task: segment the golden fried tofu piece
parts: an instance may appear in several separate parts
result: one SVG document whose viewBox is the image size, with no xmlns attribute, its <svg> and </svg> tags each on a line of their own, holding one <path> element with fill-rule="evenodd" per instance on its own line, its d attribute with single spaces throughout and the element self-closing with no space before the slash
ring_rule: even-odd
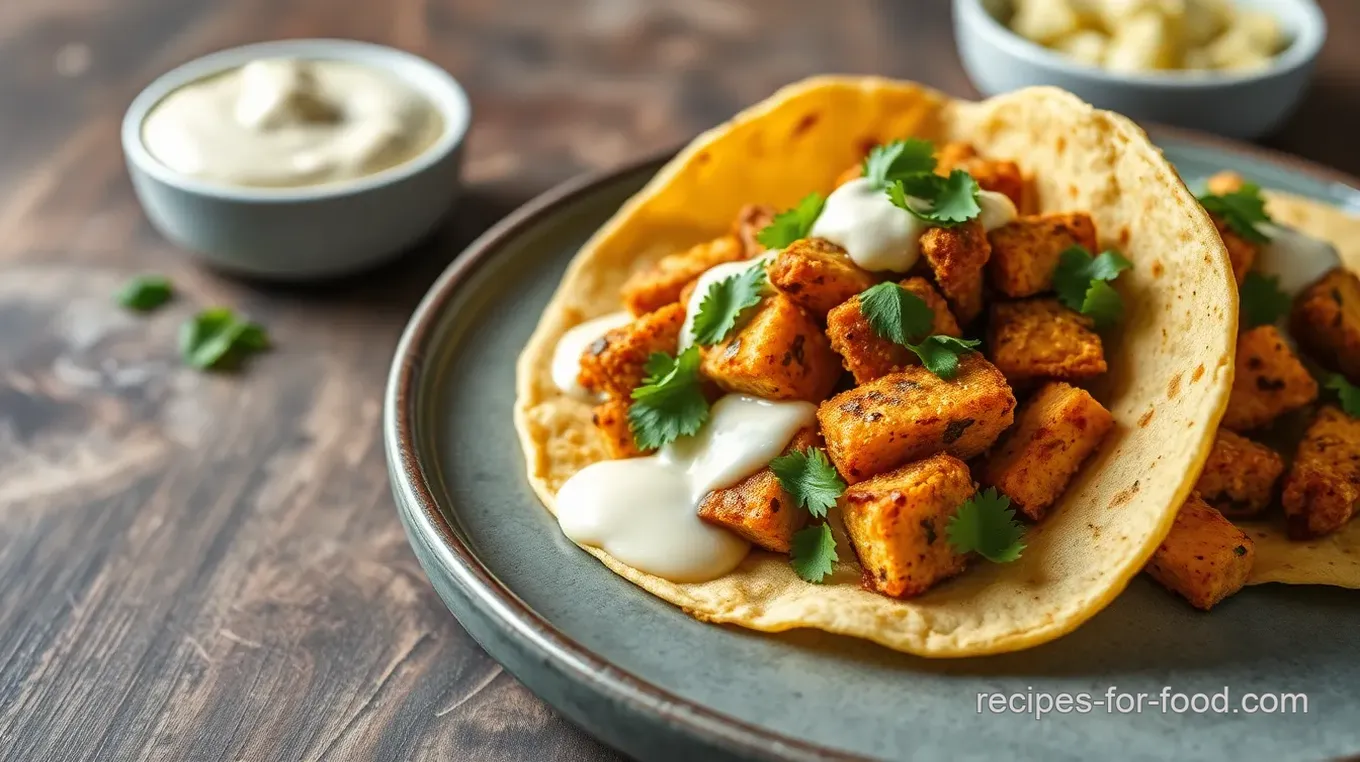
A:
<svg viewBox="0 0 1360 762">
<path fill-rule="evenodd" d="M 1292 539 L 1303 539 L 1324 535 L 1341 528 L 1355 516 L 1357 503 L 1360 499 L 1360 422 L 1333 406 L 1324 406 L 1318 412 L 1300 444 L 1284 485 L 1282 500 L 1287 518 L 1287 528 Z"/>
<path fill-rule="evenodd" d="M 1077 244 L 1094 253 L 1097 249 L 1096 229 L 1092 218 L 1083 211 L 1022 216 L 988 234 L 992 250 L 988 271 L 991 283 L 1001 293 L 1014 298 L 1030 296 L 1051 290 L 1053 286 L 1053 275 L 1063 251 Z"/>
<path fill-rule="evenodd" d="M 981 355 L 973 352 L 960 358 L 958 372 L 952 380 L 941 379 L 922 366 L 911 366 L 841 393 L 821 403 L 817 414 L 832 462 L 848 483 L 855 483 L 913 461 L 943 452 L 965 459 L 984 453 L 1014 420 L 1015 397 L 1001 372 Z"/>
<path fill-rule="evenodd" d="M 1268 447 L 1221 428 L 1195 488 L 1204 500 L 1226 516 L 1236 518 L 1250 517 L 1259 513 L 1271 503 L 1276 482 L 1284 470 L 1284 462 L 1280 455 Z"/>
<path fill-rule="evenodd" d="M 1306 289 L 1296 298 L 1291 315 L 1291 333 L 1310 356 L 1324 366 L 1342 373 L 1353 383 L 1360 383 L 1360 278 L 1345 268 L 1336 268 Z"/>
<path fill-rule="evenodd" d="M 909 365 L 919 364 L 919 358 L 906 348 L 876 334 L 861 311 L 859 298 L 858 294 L 833 309 L 827 316 L 827 333 L 833 350 L 841 356 L 845 368 L 853 374 L 856 383 L 862 384 Z M 960 337 L 961 332 L 946 302 L 925 278 L 913 277 L 901 282 L 900 286 L 921 298 L 934 313 L 932 333 Z"/>
<path fill-rule="evenodd" d="M 1318 385 L 1274 326 L 1261 326 L 1241 333 L 1238 338 L 1234 380 L 1227 409 L 1221 422 L 1222 426 L 1234 431 L 1241 432 L 1265 426 L 1282 414 L 1304 406 L 1317 399 Z"/>
<path fill-rule="evenodd" d="M 1244 238 L 1228 225 L 1224 218 L 1215 214 L 1209 214 L 1217 229 L 1228 253 L 1236 282 L 1240 285 L 1248 272 L 1252 267 L 1259 253 L 1259 249 L 1257 244 Z"/>
<path fill-rule="evenodd" d="M 1114 424 L 1113 416 L 1085 390 L 1060 382 L 1052 382 L 1043 386 L 1016 414 L 1016 424 L 984 460 L 981 466 L 979 481 L 985 485 L 994 486 L 1009 498 L 1029 519 L 1037 521 L 1043 518 L 1047 510 L 1063 493 L 1083 462 L 1096 451 Z"/>
<path fill-rule="evenodd" d="M 842 247 L 820 238 L 797 240 L 782 250 L 766 268 L 770 282 L 796 303 L 817 318 L 824 318 L 831 309 L 878 282 L 875 276 L 855 265 Z"/>
<path fill-rule="evenodd" d="M 1045 378 L 1072 381 L 1086 380 L 1104 373 L 1107 369 L 1101 338 L 1094 330 L 1091 319 L 1062 305 L 1057 299 L 1041 298 L 993 303 L 989 328 L 989 344 L 993 361 L 1012 384 Z"/>
<path fill-rule="evenodd" d="M 776 293 L 764 299 L 749 322 L 720 343 L 703 349 L 701 371 L 725 390 L 750 394 L 768 399 L 819 402 L 828 396 L 841 375 L 840 363 L 818 323 L 785 295 Z"/>
<path fill-rule="evenodd" d="M 630 402 L 626 399 L 614 398 L 594 407 L 592 415 L 592 422 L 603 437 L 611 459 L 621 459 L 641 456 L 644 452 L 639 449 L 631 429 L 628 413 Z"/>
<path fill-rule="evenodd" d="M 978 157 L 977 151 L 971 143 L 956 141 L 951 141 L 939 146 L 936 150 L 936 158 L 937 162 L 936 173 L 946 177 L 955 168 L 966 168 L 967 162 Z"/>
<path fill-rule="evenodd" d="M 968 556 L 956 552 L 947 541 L 946 526 L 959 507 L 975 493 L 968 467 L 960 460 L 944 453 L 924 460 L 913 462 L 849 487 L 843 496 L 842 515 L 863 571 L 863 583 L 866 588 L 893 597 L 913 597 L 964 570 Z"/>
<path fill-rule="evenodd" d="M 951 228 L 930 227 L 920 236 L 920 251 L 933 272 L 940 290 L 949 302 L 959 323 L 965 325 L 971 323 L 983 308 L 982 290 L 984 269 L 991 255 L 991 247 L 981 223 L 976 219 Z"/>
<path fill-rule="evenodd" d="M 1208 178 L 1206 185 L 1209 193 L 1217 195 L 1224 195 L 1235 192 L 1241 189 L 1245 183 L 1245 178 L 1237 172 L 1229 170 L 1223 170 Z"/>
<path fill-rule="evenodd" d="M 741 208 L 733 225 L 732 234 L 738 238 L 743 248 L 743 258 L 750 259 L 765 251 L 766 247 L 757 240 L 757 234 L 772 223 L 777 212 L 773 207 L 766 205 L 747 204 Z"/>
<path fill-rule="evenodd" d="M 804 526 L 809 516 L 808 511 L 797 503 L 782 487 L 771 469 L 767 467 L 731 487 L 712 491 L 702 499 L 698 509 L 699 517 L 708 522 L 728 529 L 767 550 L 782 553 L 790 552 L 793 534 Z M 810 427 L 799 431 L 783 453 L 802 451 L 810 447 L 820 447 L 823 441 L 816 428 Z"/>
<path fill-rule="evenodd" d="M 1199 494 L 1193 494 L 1179 510 L 1171 530 L 1149 561 L 1145 571 L 1162 585 L 1186 598 L 1194 607 L 1207 610 L 1239 590 L 1244 585 L 1255 558 L 1254 544 L 1248 536 L 1200 498 Z"/>
<path fill-rule="evenodd" d="M 746 256 L 746 249 L 736 235 L 727 235 L 699 244 L 685 251 L 663 257 L 651 267 L 631 275 L 620 289 L 624 305 L 633 315 L 642 315 L 678 301 L 684 287 L 712 267 L 723 263 L 741 260 Z"/>
<path fill-rule="evenodd" d="M 629 399 L 634 388 L 640 384 L 645 375 L 644 365 L 653 352 L 674 353 L 685 316 L 685 307 L 679 303 L 672 303 L 638 318 L 624 326 L 611 330 L 588 346 L 581 356 L 578 380 L 582 387 L 592 392 L 624 400 Z"/>
</svg>

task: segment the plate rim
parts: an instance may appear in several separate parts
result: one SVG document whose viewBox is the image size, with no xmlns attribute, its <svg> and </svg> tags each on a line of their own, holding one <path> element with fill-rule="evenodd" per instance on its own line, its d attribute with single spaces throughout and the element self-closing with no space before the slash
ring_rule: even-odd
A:
<svg viewBox="0 0 1360 762">
<path fill-rule="evenodd" d="M 383 404 L 383 441 L 398 513 L 419 530 L 408 534 L 412 543 L 419 541 L 438 558 L 456 584 L 502 630 L 550 661 L 571 680 L 660 724 L 678 728 L 682 733 L 741 755 L 765 758 L 777 750 L 780 758 L 869 762 L 873 759 L 763 728 L 693 702 L 626 670 L 557 629 L 501 582 L 454 530 L 435 503 L 431 472 L 419 455 L 415 434 L 419 380 L 444 308 L 465 281 L 490 262 L 501 249 L 559 209 L 644 169 L 659 169 L 684 143 L 646 153 L 613 168 L 588 172 L 569 179 L 536 196 L 485 231 L 463 249 L 432 284 L 414 310 L 398 342 L 388 377 Z M 1182 128 L 1148 125 L 1145 129 L 1155 144 L 1164 139 L 1188 146 L 1226 151 L 1321 181 L 1346 186 L 1360 193 L 1360 180 L 1348 173 L 1281 151 Z"/>
</svg>

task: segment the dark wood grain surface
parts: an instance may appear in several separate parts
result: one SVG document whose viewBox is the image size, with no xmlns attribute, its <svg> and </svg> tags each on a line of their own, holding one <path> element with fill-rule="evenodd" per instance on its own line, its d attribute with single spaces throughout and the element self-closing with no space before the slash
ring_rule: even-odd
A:
<svg viewBox="0 0 1360 762">
<path fill-rule="evenodd" d="M 583 170 L 606 167 L 689 136 L 791 80 L 821 71 L 874 72 L 912 77 L 961 95 L 974 95 L 952 49 L 946 0 L 864 2 L 680 0 L 3 0 L 0 4 L 0 758 L 16 760 L 613 759 L 615 755 L 560 719 L 481 652 L 439 603 L 406 544 L 389 495 L 379 438 L 380 396 L 390 355 L 408 313 L 438 271 L 478 232 L 538 191 Z M 349 36 L 399 46 L 432 58 L 466 83 L 477 111 L 466 170 L 471 193 L 433 243 L 380 273 L 324 287 L 282 288 L 243 284 L 197 268 L 151 230 L 136 205 L 122 165 L 117 128 L 124 108 L 141 85 L 175 64 L 219 48 L 273 37 Z M 1360 120 L 1360 2 L 1329 0 L 1332 36 L 1301 114 L 1268 144 L 1360 174 L 1354 131 Z M 238 377 L 204 375 L 181 368 L 174 349 L 177 324 L 198 308 L 230 304 L 266 323 L 279 346 Z M 124 278 L 145 270 L 167 273 L 181 291 L 173 306 L 148 318 L 131 317 L 109 298 Z"/>
</svg>

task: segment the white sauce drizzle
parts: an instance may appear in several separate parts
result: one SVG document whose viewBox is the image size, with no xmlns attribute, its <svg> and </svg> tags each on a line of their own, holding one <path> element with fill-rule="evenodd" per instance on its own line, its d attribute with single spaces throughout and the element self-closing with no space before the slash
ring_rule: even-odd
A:
<svg viewBox="0 0 1360 762">
<path fill-rule="evenodd" d="M 590 401 L 593 397 L 578 381 L 581 356 L 592 343 L 601 338 L 609 331 L 627 324 L 633 319 L 629 313 L 621 311 L 604 315 L 584 322 L 570 329 L 562 335 L 555 348 L 551 368 L 552 379 L 561 391 L 575 397 Z"/>
<path fill-rule="evenodd" d="M 686 305 L 686 315 L 682 326 L 678 343 L 677 352 L 682 352 L 693 343 L 693 321 L 698 312 L 704 298 L 713 284 L 741 273 L 757 264 L 770 261 L 779 255 L 780 249 L 769 250 L 752 259 L 718 264 L 701 274 L 697 280 L 696 285 Z"/>
<path fill-rule="evenodd" d="M 749 551 L 749 543 L 735 534 L 700 520 L 696 506 L 710 491 L 731 486 L 764 467 L 785 448 L 799 430 L 814 424 L 816 406 L 806 402 L 774 402 L 743 395 L 725 395 L 712 406 L 709 419 L 694 437 L 684 437 L 664 447 L 654 456 L 596 462 L 573 475 L 557 492 L 557 517 L 564 534 L 576 543 L 600 548 L 632 568 L 678 582 L 699 582 L 718 578 L 735 568 Z"/>
<path fill-rule="evenodd" d="M 1014 204 L 1009 197 L 1004 194 L 997 192 L 982 190 L 977 197 L 981 210 L 978 219 L 985 231 L 989 232 L 1006 224 L 1016 219 L 1018 215 Z"/>
<path fill-rule="evenodd" d="M 1329 243 L 1289 227 L 1266 223 L 1257 227 L 1271 239 L 1266 243 L 1262 244 L 1253 269 L 1278 278 L 1280 288 L 1292 298 L 1332 270 L 1342 266 L 1339 252 Z"/>
</svg>

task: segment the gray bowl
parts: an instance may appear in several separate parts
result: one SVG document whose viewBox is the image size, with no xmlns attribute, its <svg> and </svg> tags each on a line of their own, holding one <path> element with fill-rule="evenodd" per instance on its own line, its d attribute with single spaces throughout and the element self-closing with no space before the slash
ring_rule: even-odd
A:
<svg viewBox="0 0 1360 762">
<path fill-rule="evenodd" d="M 458 193 L 463 140 L 472 116 L 466 93 L 447 72 L 418 56 L 383 46 L 347 40 L 312 39 L 269 42 L 228 49 L 192 61 L 158 78 L 137 96 L 126 113 L 120 134 L 135 193 L 152 224 L 169 240 L 217 268 L 238 274 L 280 280 L 301 280 L 339 276 L 371 267 L 404 251 L 432 231 L 450 209 Z M 421 93 L 443 117 L 444 131 L 432 146 L 409 162 L 357 180 L 293 188 L 260 188 L 232 186 L 188 177 L 164 165 L 147 150 L 142 139 L 142 125 L 151 108 L 173 91 L 189 83 L 267 56 L 349 61 L 388 71 Z"/>
<path fill-rule="evenodd" d="M 1011 10 L 1010 0 L 954 0 L 954 31 L 963 64 L 975 86 L 988 96 L 1034 85 L 1054 85 L 1070 91 L 1090 103 L 1141 120 L 1181 126 L 1239 138 L 1255 138 L 1274 130 L 1293 113 L 1303 94 L 1326 35 L 1326 19 L 1313 0 L 1234 0 L 1242 6 L 1268 11 L 1277 17 L 1291 43 L 1266 70 L 1240 73 L 1166 72 L 1142 75 L 1111 72 L 1079 63 L 1013 33 L 1004 24 Z"/>
</svg>

